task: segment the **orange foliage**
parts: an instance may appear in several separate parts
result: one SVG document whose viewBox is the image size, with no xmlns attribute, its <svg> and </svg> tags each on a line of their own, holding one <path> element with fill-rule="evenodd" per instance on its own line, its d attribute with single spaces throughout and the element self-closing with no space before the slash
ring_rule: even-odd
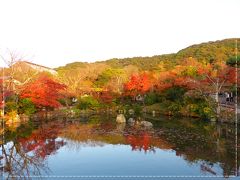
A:
<svg viewBox="0 0 240 180">
<path fill-rule="evenodd" d="M 235 69 L 234 67 L 228 66 L 224 63 L 220 62 L 218 62 L 214 64 L 208 64 L 204 66 L 198 67 L 198 71 L 199 75 L 201 75 L 205 77 L 204 80 L 207 82 L 211 83 L 218 80 L 220 84 L 221 83 L 226 82 L 230 83 L 234 83 L 235 81 L 236 76 Z"/>
<path fill-rule="evenodd" d="M 143 94 L 147 92 L 151 87 L 151 82 L 148 74 L 144 73 L 143 74 L 137 75 L 132 75 L 129 82 L 128 82 L 124 84 L 124 88 L 126 95 L 135 96 L 138 94 Z"/>
<path fill-rule="evenodd" d="M 42 74 L 37 80 L 32 83 L 30 83 L 24 87 L 24 88 L 20 95 L 21 98 L 30 98 L 35 105 L 40 108 L 43 107 L 58 107 L 61 105 L 60 104 L 57 100 L 61 97 L 60 92 L 60 91 L 65 89 L 67 87 L 66 86 L 55 81 L 44 74 Z"/>
<path fill-rule="evenodd" d="M 206 64 L 198 62 L 197 60 L 192 58 L 188 58 L 182 62 L 182 64 L 175 66 L 173 70 L 168 71 L 164 71 L 159 73 L 159 77 L 157 81 L 155 86 L 159 91 L 165 90 L 174 86 L 177 86 L 184 87 L 190 90 L 191 89 L 201 89 L 207 91 L 208 91 L 213 87 L 219 91 L 224 84 L 231 84 L 235 82 L 236 74 L 234 68 L 226 65 L 224 62 L 219 62 L 219 61 L 214 64 L 210 64 L 208 63 Z M 220 87 L 215 87 L 218 86 Z"/>
<path fill-rule="evenodd" d="M 103 91 L 99 93 L 99 97 L 98 97 L 100 101 L 107 104 L 112 103 L 113 97 L 112 93 L 109 91 Z"/>
<path fill-rule="evenodd" d="M 170 88 L 176 86 L 184 87 L 190 89 L 192 88 L 192 84 L 190 78 L 182 76 L 180 72 L 176 71 L 176 69 L 172 71 L 168 71 L 162 72 L 161 71 L 160 76 L 159 80 L 156 81 L 156 85 L 155 86 L 158 90 L 162 91 Z"/>
</svg>

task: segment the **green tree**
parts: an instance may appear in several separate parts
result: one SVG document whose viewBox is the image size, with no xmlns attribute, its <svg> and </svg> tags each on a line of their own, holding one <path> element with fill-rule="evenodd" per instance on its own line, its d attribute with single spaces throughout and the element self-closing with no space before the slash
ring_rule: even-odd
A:
<svg viewBox="0 0 240 180">
<path fill-rule="evenodd" d="M 99 104 L 98 100 L 91 96 L 84 96 L 79 98 L 77 108 L 82 109 L 92 109 L 94 110 L 100 107 L 100 102 Z"/>
<path fill-rule="evenodd" d="M 19 104 L 19 108 L 18 110 L 20 114 L 23 114 L 30 115 L 36 112 L 36 109 L 34 105 L 31 100 L 32 99 L 26 98 L 22 99 L 20 99 Z"/>
<path fill-rule="evenodd" d="M 226 62 L 227 65 L 235 67 L 235 66 L 237 62 L 237 66 L 239 69 L 240 65 L 240 56 L 239 55 L 237 56 L 233 56 L 229 58 Z"/>
</svg>

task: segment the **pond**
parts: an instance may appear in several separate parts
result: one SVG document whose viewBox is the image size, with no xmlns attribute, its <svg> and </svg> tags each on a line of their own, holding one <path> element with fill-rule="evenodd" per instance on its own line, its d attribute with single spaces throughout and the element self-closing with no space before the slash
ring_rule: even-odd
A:
<svg viewBox="0 0 240 180">
<path fill-rule="evenodd" d="M 109 115 L 98 115 L 83 118 L 61 118 L 53 120 L 43 121 L 44 120 L 33 121 L 23 124 L 16 128 L 6 128 L 4 145 L 0 146 L 3 154 L 3 164 L 2 173 L 6 179 L 14 177 L 20 178 L 29 178 L 42 176 L 48 179 L 70 176 L 86 178 L 103 177 L 107 178 L 120 176 L 128 178 L 147 177 L 209 177 L 228 177 L 235 176 L 239 170 L 239 164 L 236 166 L 236 158 L 235 125 L 219 124 L 201 121 L 197 119 L 160 117 L 155 118 L 147 117 L 143 119 L 152 123 L 154 127 L 148 128 L 134 124 L 116 123 L 116 117 Z"/>
</svg>

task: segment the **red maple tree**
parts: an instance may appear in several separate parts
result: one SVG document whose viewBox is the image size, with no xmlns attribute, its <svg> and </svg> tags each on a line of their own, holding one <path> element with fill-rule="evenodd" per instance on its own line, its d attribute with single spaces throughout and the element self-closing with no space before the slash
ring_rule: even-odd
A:
<svg viewBox="0 0 240 180">
<path fill-rule="evenodd" d="M 169 89 L 173 87 L 183 87 L 187 89 L 191 89 L 192 87 L 191 79 L 189 77 L 183 76 L 181 75 L 181 71 L 179 70 L 175 70 L 175 69 L 171 71 L 167 71 L 159 73 L 160 78 L 157 80 L 156 81 L 154 87 L 159 91 L 163 91 Z"/>
<path fill-rule="evenodd" d="M 151 84 L 150 79 L 148 75 L 149 74 L 144 73 L 143 74 L 137 75 L 132 75 L 130 79 L 131 80 L 124 84 L 124 88 L 125 92 L 126 95 L 135 96 L 139 94 L 143 94 L 147 92 L 151 88 Z"/>
<path fill-rule="evenodd" d="M 38 79 L 35 81 L 26 85 L 23 89 L 20 95 L 21 98 L 30 98 L 36 107 L 40 108 L 44 107 L 51 108 L 55 108 L 60 106 L 60 104 L 58 101 L 58 100 L 61 96 L 61 91 L 65 89 L 67 87 L 66 86 L 57 82 L 46 75 L 45 74 L 41 74 Z"/>
</svg>

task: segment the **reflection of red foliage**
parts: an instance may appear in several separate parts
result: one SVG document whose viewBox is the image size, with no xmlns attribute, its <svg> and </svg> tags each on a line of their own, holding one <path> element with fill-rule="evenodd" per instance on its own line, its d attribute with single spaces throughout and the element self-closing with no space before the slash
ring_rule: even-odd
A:
<svg viewBox="0 0 240 180">
<path fill-rule="evenodd" d="M 59 107 L 60 105 L 61 104 L 57 101 L 60 97 L 60 91 L 66 88 L 66 86 L 59 83 L 53 80 L 47 76 L 43 74 L 34 82 L 27 85 L 24 89 L 21 94 L 21 98 L 30 98 L 34 104 L 38 107 Z"/>
<path fill-rule="evenodd" d="M 39 158 L 45 159 L 47 155 L 49 155 L 57 151 L 60 147 L 65 145 L 65 143 L 63 140 L 57 141 L 56 140 L 57 136 L 58 138 L 59 131 L 60 127 L 59 129 L 57 126 L 50 126 L 50 127 L 42 129 L 39 129 L 33 132 L 30 137 L 24 138 L 19 138 L 18 141 L 25 152 L 30 152 L 32 151 L 36 157 L 41 157 Z"/>
<path fill-rule="evenodd" d="M 132 146 L 132 150 L 140 150 L 141 152 L 142 148 L 146 153 L 146 151 L 151 150 L 151 136 L 147 135 L 149 134 L 145 132 L 144 134 L 143 132 L 143 134 L 139 136 L 129 135 L 126 136 L 127 142 L 128 143 Z"/>
</svg>

